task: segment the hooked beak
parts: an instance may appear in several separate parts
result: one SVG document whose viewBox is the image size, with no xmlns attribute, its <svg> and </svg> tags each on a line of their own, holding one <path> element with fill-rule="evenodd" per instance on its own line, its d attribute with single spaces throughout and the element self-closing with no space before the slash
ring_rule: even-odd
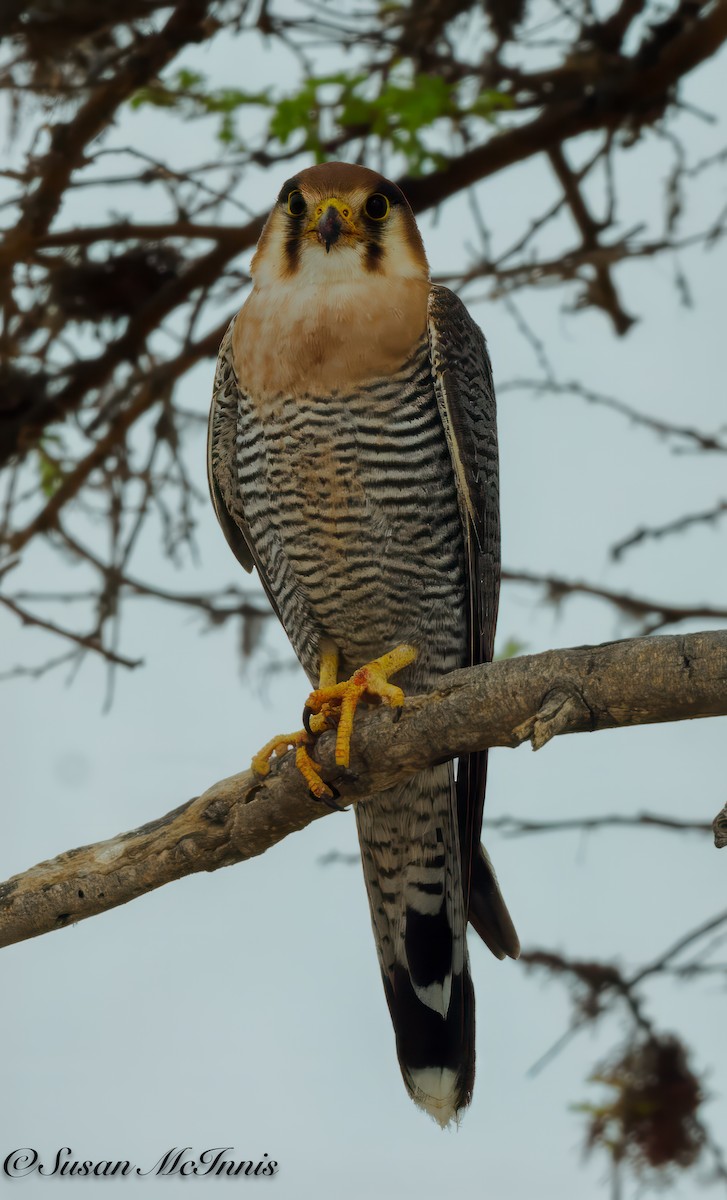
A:
<svg viewBox="0 0 727 1200">
<path fill-rule="evenodd" d="M 331 245 L 335 244 L 339 237 L 343 226 L 343 220 L 337 208 L 330 204 L 317 224 L 317 235 L 320 242 L 325 245 L 327 254 L 330 250 Z"/>
</svg>

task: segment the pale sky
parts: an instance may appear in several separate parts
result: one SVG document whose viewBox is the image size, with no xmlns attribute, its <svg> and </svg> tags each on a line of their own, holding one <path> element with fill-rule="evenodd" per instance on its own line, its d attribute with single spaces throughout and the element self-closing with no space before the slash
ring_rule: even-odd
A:
<svg viewBox="0 0 727 1200">
<path fill-rule="evenodd" d="M 571 1009 L 562 985 L 495 959 L 473 937 L 470 948 L 478 1008 L 478 1069 L 474 1100 L 458 1131 L 444 1133 L 410 1103 L 401 1085 L 359 866 L 320 866 L 320 855 L 356 847 L 353 815 L 328 818 L 247 864 L 174 883 L 121 909 L 3 952 L 0 1049 L 5 1085 L 0 1103 L 0 1160 L 16 1147 L 35 1146 L 46 1163 L 65 1145 L 80 1159 L 125 1158 L 147 1170 L 171 1147 L 233 1146 L 227 1157 L 277 1160 L 278 1174 L 248 1187 L 272 1187 L 279 1200 L 362 1200 L 411 1194 L 426 1200 L 457 1193 L 497 1200 L 572 1200 L 609 1194 L 605 1161 L 582 1158 L 583 1120 L 570 1106 L 604 1094 L 585 1080 L 626 1029 L 619 1016 L 581 1034 L 535 1078 L 527 1070 L 566 1029 Z M 202 634 L 197 618 L 144 601 L 129 601 L 124 618 L 123 649 L 146 660 L 145 668 L 117 676 L 115 705 L 103 715 L 104 668 L 90 658 L 70 687 L 59 675 L 1 685 L 5 794 L 0 876 L 159 816 L 247 763 L 268 736 L 297 725 L 307 685 L 299 668 L 264 678 L 266 661 L 290 656 L 283 633 L 271 620 L 263 649 L 242 674 L 231 629 Z M 575 399 L 540 399 L 507 392 L 500 403 L 503 559 L 510 568 L 541 570 L 671 600 L 726 602 L 725 527 L 653 543 L 612 565 L 606 549 L 636 528 L 709 507 L 726 495 L 724 458 L 676 455 L 647 431 Z M 639 966 L 724 906 L 726 861 L 704 837 L 621 830 L 510 840 L 484 832 L 523 944 Z M 685 258 L 696 307 L 679 308 L 669 262 L 656 259 L 618 271 L 625 307 L 643 317 L 626 339 L 615 341 L 602 314 L 563 315 L 561 290 L 543 290 L 520 301 L 563 377 L 620 397 L 642 411 L 711 431 L 724 423 L 724 245 Z M 493 752 L 485 816 L 560 817 L 643 810 L 710 821 L 725 801 L 724 719 L 558 739 L 536 756 L 527 749 Z M 727 1067 L 720 1057 L 725 1003 L 722 985 L 660 982 L 646 992 L 648 1011 L 661 1029 L 683 1031 L 709 1081 L 706 1115 L 719 1141 L 727 1128 Z M 630 636 L 631 628 L 596 600 L 572 600 L 557 613 L 526 589 L 503 589 L 498 641 L 517 636 L 532 651 Z M 134 571 L 180 592 L 240 581 L 240 572 L 207 506 L 198 515 L 202 564 L 171 567 L 149 534 Z M 538 161 L 483 183 L 475 190 L 498 244 L 521 231 L 532 193 L 553 190 L 546 166 Z M 147 111 L 123 118 L 113 137 L 193 162 L 205 132 Z M 497 381 L 537 372 L 531 353 L 498 301 L 471 306 L 488 337 Z M 462 262 L 471 227 L 464 198 L 420 222 L 435 274 Z M 620 180 L 628 211 L 638 220 L 643 193 L 664 177 L 666 156 L 636 147 Z M 52 642 L 2 616 L 5 666 L 58 652 Z M 724 114 L 723 61 L 692 76 L 685 92 L 691 103 Z M 208 1195 L 209 1182 L 149 1177 L 111 1185 L 144 1196 Z M 207 412 L 213 368 L 200 364 L 181 384 L 185 405 Z M 38 544 L 14 582 L 40 588 L 58 561 Z M 221 44 L 192 60 L 234 82 L 234 55 Z M 245 198 L 255 210 L 272 202 L 282 179 L 258 178 Z M 682 126 L 693 156 L 714 143 L 714 132 L 693 119 Z M 23 1200 L 49 1195 L 54 1184 L 34 1175 L 12 1184 Z M 724 176 L 713 175 L 705 186 L 704 213 L 724 204 Z M 248 87 L 283 68 L 263 56 L 245 69 Z M 202 434 L 187 450 L 195 483 L 205 489 Z M 89 222 L 105 219 L 96 191 L 76 209 Z M 689 1176 L 669 1194 L 687 1200 L 699 1191 Z"/>
</svg>

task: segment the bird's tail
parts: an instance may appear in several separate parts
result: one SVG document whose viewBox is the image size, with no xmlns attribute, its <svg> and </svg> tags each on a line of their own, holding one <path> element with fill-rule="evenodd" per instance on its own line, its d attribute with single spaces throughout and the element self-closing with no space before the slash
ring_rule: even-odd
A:
<svg viewBox="0 0 727 1200">
<path fill-rule="evenodd" d="M 493 866 L 484 846 L 480 844 L 473 863 L 469 908 L 469 921 L 493 954 L 501 960 L 507 957 L 517 959 L 520 954 L 519 938 L 500 890 Z"/>
<path fill-rule="evenodd" d="M 397 1051 L 404 1082 L 413 1100 L 446 1127 L 471 1100 L 475 1060 L 475 1019 L 473 990 L 469 973 L 466 943 L 467 916 L 464 905 L 452 764 L 445 764 L 420 773 L 410 781 L 357 806 L 356 813 L 364 872 L 381 971 L 396 1038 Z"/>
</svg>

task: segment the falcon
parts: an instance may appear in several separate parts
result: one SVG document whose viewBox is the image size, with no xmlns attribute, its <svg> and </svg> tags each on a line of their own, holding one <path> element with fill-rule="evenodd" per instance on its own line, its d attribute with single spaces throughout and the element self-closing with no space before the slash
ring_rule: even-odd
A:
<svg viewBox="0 0 727 1200">
<path fill-rule="evenodd" d="M 312 752 L 317 732 L 336 726 L 336 761 L 347 767 L 352 728 L 358 703 L 402 704 L 405 691 L 426 692 L 451 670 L 492 660 L 499 587 L 498 455 L 492 374 L 484 337 L 455 293 L 431 283 L 425 251 L 411 208 L 397 185 L 363 166 L 332 162 L 302 170 L 282 186 L 251 262 L 252 291 L 224 337 L 218 359 L 209 427 L 208 464 L 212 500 L 223 531 L 242 567 L 257 574 L 314 689 L 304 709 L 304 730 L 274 739 L 252 761 L 264 776 L 272 758 L 291 747 L 315 797 L 335 805 L 332 791 L 320 778 Z M 441 765 L 429 767 L 405 783 L 357 804 L 355 813 L 374 936 L 403 1079 L 411 1098 L 445 1127 L 471 1100 L 475 1059 L 475 1009 L 466 942 L 468 920 L 498 959 L 519 954 L 519 941 L 480 838 L 488 753 L 478 752 Z"/>
</svg>

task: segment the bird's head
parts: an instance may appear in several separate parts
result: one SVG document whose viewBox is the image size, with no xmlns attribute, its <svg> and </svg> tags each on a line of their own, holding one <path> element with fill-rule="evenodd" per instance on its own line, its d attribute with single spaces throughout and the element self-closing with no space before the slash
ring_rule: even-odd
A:
<svg viewBox="0 0 727 1200">
<path fill-rule="evenodd" d="M 411 209 L 399 187 L 379 174 L 362 166 L 329 162 L 303 170 L 283 184 L 250 264 L 254 286 L 235 325 L 233 352 L 238 375 L 251 395 L 271 398 L 350 391 L 357 382 L 385 376 L 399 369 L 426 334 L 429 291 L 429 272 L 423 244 Z"/>
<path fill-rule="evenodd" d="M 411 208 L 398 186 L 372 170 L 358 165 L 332 162 L 305 169 L 284 183 L 261 237 L 250 268 L 257 287 L 289 279 L 299 285 L 309 281 L 317 286 L 343 284 L 371 275 L 393 279 L 428 280 L 428 266 L 422 241 Z"/>
</svg>

